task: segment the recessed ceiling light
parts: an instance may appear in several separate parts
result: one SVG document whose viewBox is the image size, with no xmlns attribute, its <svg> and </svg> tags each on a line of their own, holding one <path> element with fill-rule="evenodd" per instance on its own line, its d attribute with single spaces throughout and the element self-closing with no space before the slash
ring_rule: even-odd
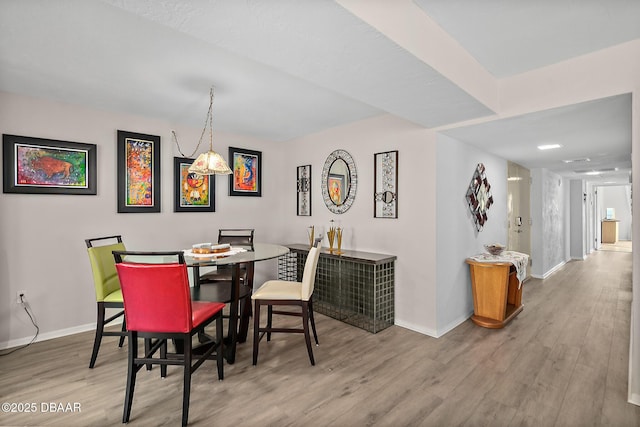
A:
<svg viewBox="0 0 640 427">
<path fill-rule="evenodd" d="M 548 144 L 544 145 L 540 145 L 536 147 L 540 150 L 543 150 L 556 149 L 561 147 L 561 145 L 559 144 Z"/>
<path fill-rule="evenodd" d="M 586 172 L 585 175 L 600 175 L 601 172 L 599 171 L 588 171 L 590 172 Z"/>
<path fill-rule="evenodd" d="M 580 158 L 578 159 L 574 159 L 562 160 L 562 162 L 567 163 L 573 163 L 586 162 L 590 162 L 590 158 Z"/>
</svg>

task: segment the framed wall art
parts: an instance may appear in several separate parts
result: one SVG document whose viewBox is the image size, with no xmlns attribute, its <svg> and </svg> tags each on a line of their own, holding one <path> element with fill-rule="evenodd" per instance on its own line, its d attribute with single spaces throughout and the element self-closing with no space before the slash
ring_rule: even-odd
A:
<svg viewBox="0 0 640 427">
<path fill-rule="evenodd" d="M 117 130 L 117 165 L 118 213 L 124 213 L 161 212 L 160 136 L 156 136 Z"/>
<path fill-rule="evenodd" d="M 3 193 L 55 194 L 86 195 L 96 195 L 96 144 L 90 144 L 39 138 L 13 135 L 3 134 Z"/>
<path fill-rule="evenodd" d="M 377 218 L 398 218 L 398 213 L 397 201 L 398 199 L 398 150 L 374 154 L 374 217 Z"/>
<path fill-rule="evenodd" d="M 297 216 L 311 216 L 311 165 L 297 166 Z"/>
<path fill-rule="evenodd" d="M 261 152 L 257 151 L 232 147 L 229 147 L 229 160 L 232 171 L 229 182 L 229 196 L 252 196 L 261 197 L 261 171 L 262 167 Z"/>
<path fill-rule="evenodd" d="M 193 163 L 194 159 L 178 157 L 174 157 L 174 212 L 215 212 L 215 183 L 213 176 L 196 174 L 188 171 L 189 166 Z"/>
</svg>

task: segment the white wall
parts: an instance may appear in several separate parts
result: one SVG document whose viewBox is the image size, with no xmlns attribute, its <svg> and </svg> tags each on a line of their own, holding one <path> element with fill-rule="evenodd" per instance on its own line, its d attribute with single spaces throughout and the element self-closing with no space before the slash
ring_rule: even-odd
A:
<svg viewBox="0 0 640 427">
<path fill-rule="evenodd" d="M 435 216 L 436 160 L 435 138 L 434 133 L 402 120 L 386 115 L 329 130 L 292 141 L 286 145 L 286 167 L 284 174 L 289 180 L 286 187 L 294 191 L 296 166 L 312 164 L 312 217 L 296 217 L 296 201 L 294 196 L 283 199 L 284 209 L 283 217 L 288 229 L 287 241 L 301 243 L 306 242 L 306 228 L 311 225 L 324 228 L 325 233 L 331 219 L 338 221 L 344 229 L 343 248 L 396 255 L 395 324 L 429 335 L 437 336 L 435 288 L 436 254 L 436 220 Z M 320 177 L 326 157 L 335 149 L 343 149 L 350 153 L 358 169 L 358 187 L 355 202 L 346 213 L 339 215 L 331 213 L 325 205 L 320 192 Z M 374 177 L 373 173 L 374 153 L 399 149 L 398 206 L 398 219 L 373 218 Z"/>
<path fill-rule="evenodd" d="M 568 182 L 558 175 L 545 169 L 531 169 L 532 185 L 531 198 L 532 208 L 532 257 L 531 276 L 538 278 L 544 278 L 563 265 L 569 259 L 569 240 L 568 213 L 569 201 Z"/>
<path fill-rule="evenodd" d="M 173 213 L 173 157 L 179 155 L 172 145 L 170 131 L 175 128 L 184 151 L 193 151 L 202 130 L 175 127 L 170 124 L 138 117 L 90 110 L 70 105 L 0 93 L 0 129 L 2 133 L 97 144 L 97 196 L 0 194 L 0 336 L 0 348 L 25 343 L 33 336 L 34 330 L 24 312 L 14 301 L 17 290 L 24 291 L 40 326 L 40 338 L 46 338 L 69 332 L 95 327 L 95 298 L 90 267 L 84 242 L 86 238 L 122 233 L 127 248 L 134 250 L 167 250 L 188 248 L 193 242 L 215 240 L 219 227 L 250 226 L 256 228 L 257 239 L 266 242 L 279 242 L 283 236 L 284 222 L 272 220 L 282 216 L 282 190 L 287 177 L 279 171 L 284 169 L 284 146 L 234 135 L 216 134 L 215 149 L 227 157 L 229 145 L 262 151 L 263 169 L 262 197 L 228 197 L 228 177 L 216 177 L 216 213 Z M 116 200 L 116 133 L 118 129 L 161 136 L 162 212 L 145 214 L 118 214 Z M 277 276 L 277 264 L 271 261 L 258 264 L 256 282 Z"/>
<path fill-rule="evenodd" d="M 586 256 L 586 246 L 585 248 L 587 227 L 586 218 L 586 202 L 585 198 L 586 190 L 586 183 L 582 180 L 570 180 L 570 207 L 569 211 L 570 235 L 570 259 L 584 260 Z"/>
<path fill-rule="evenodd" d="M 507 161 L 447 136 L 438 134 L 437 145 L 437 164 L 446 166 L 437 168 L 437 195 L 435 204 L 437 209 L 437 275 L 437 317 L 438 331 L 441 335 L 452 329 L 473 314 L 473 301 L 469 268 L 465 261 L 467 257 L 484 252 L 484 244 L 500 243 L 506 245 L 507 241 L 508 210 L 507 205 Z M 481 231 L 476 230 L 466 199 L 466 193 L 478 163 L 484 163 L 486 170 L 486 176 L 491 188 L 494 204 L 488 209 L 488 219 Z"/>
</svg>

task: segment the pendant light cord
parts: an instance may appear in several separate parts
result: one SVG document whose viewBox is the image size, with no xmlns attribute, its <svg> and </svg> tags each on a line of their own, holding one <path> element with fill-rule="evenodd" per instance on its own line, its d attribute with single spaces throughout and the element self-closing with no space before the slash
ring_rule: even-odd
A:
<svg viewBox="0 0 640 427">
<path fill-rule="evenodd" d="M 193 158 L 198 151 L 201 144 L 207 128 L 208 126 L 210 129 L 210 150 L 212 150 L 212 141 L 213 137 L 212 122 L 212 109 L 214 98 L 214 89 L 215 88 L 211 87 L 210 92 L 210 103 L 208 112 L 205 120 L 205 124 L 200 137 L 197 145 L 192 154 L 188 156 L 183 153 L 178 141 L 176 133 L 172 129 L 172 135 L 177 147 L 178 151 L 183 157 L 188 158 Z"/>
</svg>

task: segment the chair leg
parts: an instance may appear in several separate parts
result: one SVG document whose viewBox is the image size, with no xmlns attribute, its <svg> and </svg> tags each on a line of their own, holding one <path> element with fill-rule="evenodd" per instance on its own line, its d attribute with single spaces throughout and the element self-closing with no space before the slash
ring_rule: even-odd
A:
<svg viewBox="0 0 640 427">
<path fill-rule="evenodd" d="M 223 318 L 221 313 L 216 322 L 216 340 L 218 344 L 218 347 L 216 351 L 216 359 L 218 374 L 218 379 L 223 380 L 224 376 L 223 367 L 224 361 L 223 357 L 224 353 L 224 341 L 223 322 Z"/>
<path fill-rule="evenodd" d="M 134 391 L 135 387 L 136 375 L 138 370 L 134 363 L 138 355 L 137 332 L 129 332 L 128 337 L 129 352 L 128 355 L 128 370 L 126 391 L 123 418 L 123 423 L 128 423 L 130 416 Z"/>
<path fill-rule="evenodd" d="M 189 407 L 191 376 L 192 350 L 191 337 L 189 334 L 185 334 L 184 341 L 184 351 L 183 355 L 184 359 L 184 370 L 183 393 L 182 425 L 182 426 L 186 426 L 188 422 Z"/>
<path fill-rule="evenodd" d="M 272 320 L 273 314 L 273 306 L 269 304 L 267 307 L 268 307 L 267 329 L 267 341 L 270 341 L 271 339 Z"/>
<path fill-rule="evenodd" d="M 122 336 L 119 339 L 119 347 L 121 348 L 123 345 L 125 340 L 126 334 L 126 320 L 123 314 L 123 319 L 121 331 L 123 332 Z"/>
<path fill-rule="evenodd" d="M 167 340 L 163 340 L 163 342 L 160 348 L 160 359 L 165 360 L 167 359 Z M 161 364 L 161 378 L 165 378 L 167 374 L 167 365 L 165 364 Z"/>
<path fill-rule="evenodd" d="M 259 328 L 260 324 L 260 301 L 256 299 L 254 307 L 254 326 L 253 349 L 253 365 L 257 365 L 258 353 L 258 349 L 260 338 L 260 332 Z"/>
<path fill-rule="evenodd" d="M 302 317 L 305 340 L 311 365 L 315 365 L 311 343 L 310 335 L 309 330 L 309 310 L 307 302 L 303 301 L 302 304 Z"/>
<path fill-rule="evenodd" d="M 150 350 L 152 346 L 152 341 L 149 337 L 149 339 L 145 338 L 144 341 L 144 348 L 145 358 L 148 357 Z M 145 366 L 148 371 L 152 370 L 152 365 L 153 364 L 149 363 Z"/>
<path fill-rule="evenodd" d="M 308 302 L 309 308 L 309 316 L 313 333 L 316 345 L 317 347 L 319 344 L 318 337 L 317 335 L 314 317 L 313 306 L 312 299 L 310 298 Z"/>
<path fill-rule="evenodd" d="M 104 303 L 98 302 L 97 305 L 97 321 L 93 349 L 89 367 L 94 368 L 98 353 L 104 329 L 105 311 Z"/>
</svg>

